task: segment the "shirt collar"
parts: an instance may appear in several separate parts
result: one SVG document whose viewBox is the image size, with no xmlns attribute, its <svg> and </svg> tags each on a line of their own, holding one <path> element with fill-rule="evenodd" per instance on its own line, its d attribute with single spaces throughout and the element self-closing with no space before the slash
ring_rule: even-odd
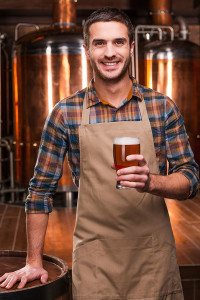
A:
<svg viewBox="0 0 200 300">
<path fill-rule="evenodd" d="M 86 106 L 87 108 L 95 105 L 100 102 L 105 102 L 98 98 L 96 91 L 94 87 L 94 79 L 92 79 L 89 84 L 86 91 Z M 134 96 L 135 97 L 140 101 L 144 100 L 143 99 L 143 96 L 139 89 L 139 86 L 135 78 L 134 77 L 130 77 L 133 83 L 132 88 L 132 95 L 128 96 L 127 101 L 131 100 Z"/>
</svg>

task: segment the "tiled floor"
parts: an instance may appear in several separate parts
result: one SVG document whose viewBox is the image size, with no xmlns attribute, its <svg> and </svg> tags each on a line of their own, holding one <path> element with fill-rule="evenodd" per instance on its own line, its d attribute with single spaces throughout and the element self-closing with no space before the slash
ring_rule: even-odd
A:
<svg viewBox="0 0 200 300">
<path fill-rule="evenodd" d="M 200 193 L 195 199 L 186 201 L 166 200 L 172 226 L 176 242 L 178 263 L 181 267 L 181 274 L 185 296 L 185 300 L 200 300 Z M 46 236 L 44 252 L 49 255 L 56 256 L 65 260 L 70 268 L 71 266 L 72 237 L 75 220 L 76 210 L 75 208 L 60 208 L 54 208 L 53 212 L 50 216 L 49 224 Z M 4 204 L 0 204 L 0 250 L 6 249 L 11 250 L 26 250 L 25 216 L 24 209 L 22 206 Z"/>
<path fill-rule="evenodd" d="M 173 231 L 174 233 L 177 249 L 177 253 L 178 261 L 180 265 L 190 264 L 191 265 L 196 264 L 200 264 L 200 195 L 192 200 L 182 201 L 166 200 L 167 204 Z"/>
</svg>

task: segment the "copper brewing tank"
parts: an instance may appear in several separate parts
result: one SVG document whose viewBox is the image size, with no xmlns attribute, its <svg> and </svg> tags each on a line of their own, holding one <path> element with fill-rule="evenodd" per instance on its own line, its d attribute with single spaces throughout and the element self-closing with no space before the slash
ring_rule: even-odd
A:
<svg viewBox="0 0 200 300">
<path fill-rule="evenodd" d="M 200 92 L 199 88 L 200 84 L 200 47 L 192 42 L 186 41 L 178 41 L 159 43 L 152 43 L 145 47 L 145 70 L 146 76 L 144 84 L 151 88 L 167 95 L 177 104 L 184 118 L 185 124 L 189 138 L 190 143 L 195 155 L 195 159 L 200 163 L 200 111 L 199 107 L 200 99 Z"/>
<path fill-rule="evenodd" d="M 83 88 L 87 85 L 87 65 L 85 56 L 82 45 L 82 32 L 75 24 L 75 1 L 63 0 L 58 0 L 54 2 L 54 13 L 52 26 L 25 35 L 18 39 L 13 50 L 13 83 L 14 105 L 14 122 L 15 156 L 15 179 L 19 186 L 27 186 L 30 179 L 33 175 L 33 171 L 36 160 L 39 145 L 42 131 L 46 117 L 48 116 L 56 102 Z M 69 191 L 73 186 L 72 180 L 67 162 L 65 161 L 62 179 L 59 184 L 62 190 Z"/>
<path fill-rule="evenodd" d="M 197 45 L 187 40 L 187 33 L 186 26 L 182 18 L 179 18 L 180 29 L 179 32 L 179 37 L 172 41 L 158 41 L 147 43 L 144 47 L 144 52 L 140 54 L 140 74 L 139 79 L 140 83 L 169 96 L 178 106 L 184 118 L 186 129 L 189 136 L 189 140 L 197 162 L 200 164 L 200 111 L 199 107 L 200 101 L 200 92 L 199 88 L 200 84 L 200 47 Z M 156 1 L 154 0 L 150 2 L 157 2 L 157 5 L 162 4 L 163 1 Z M 141 63 L 141 56 L 144 60 L 144 63 Z M 164 24 L 167 25 L 167 20 L 164 20 Z"/>
</svg>

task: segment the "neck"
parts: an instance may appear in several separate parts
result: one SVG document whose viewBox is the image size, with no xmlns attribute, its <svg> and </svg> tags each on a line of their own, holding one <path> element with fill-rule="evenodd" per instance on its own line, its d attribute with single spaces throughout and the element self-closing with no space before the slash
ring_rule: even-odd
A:
<svg viewBox="0 0 200 300">
<path fill-rule="evenodd" d="M 103 80 L 100 78 L 96 78 L 95 76 L 94 85 L 95 89 L 99 98 L 103 99 L 107 101 L 111 104 L 116 107 L 118 107 L 122 101 L 126 98 L 131 88 L 132 84 L 132 82 L 128 74 L 126 74 L 128 75 L 118 81 L 114 82 L 116 81 Z"/>
</svg>

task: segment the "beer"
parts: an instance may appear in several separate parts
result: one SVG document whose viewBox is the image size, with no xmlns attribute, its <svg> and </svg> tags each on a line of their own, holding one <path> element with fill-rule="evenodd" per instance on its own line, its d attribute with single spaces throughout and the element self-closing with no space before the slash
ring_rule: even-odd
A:
<svg viewBox="0 0 200 300">
<path fill-rule="evenodd" d="M 117 137 L 114 139 L 113 146 L 113 152 L 114 162 L 116 170 L 120 170 L 119 169 L 128 167 L 133 166 L 137 166 L 139 162 L 135 161 L 127 161 L 126 158 L 129 155 L 136 154 L 140 154 L 140 142 L 138 138 L 134 137 Z M 122 188 L 118 181 L 116 186 L 118 189 Z"/>
</svg>

